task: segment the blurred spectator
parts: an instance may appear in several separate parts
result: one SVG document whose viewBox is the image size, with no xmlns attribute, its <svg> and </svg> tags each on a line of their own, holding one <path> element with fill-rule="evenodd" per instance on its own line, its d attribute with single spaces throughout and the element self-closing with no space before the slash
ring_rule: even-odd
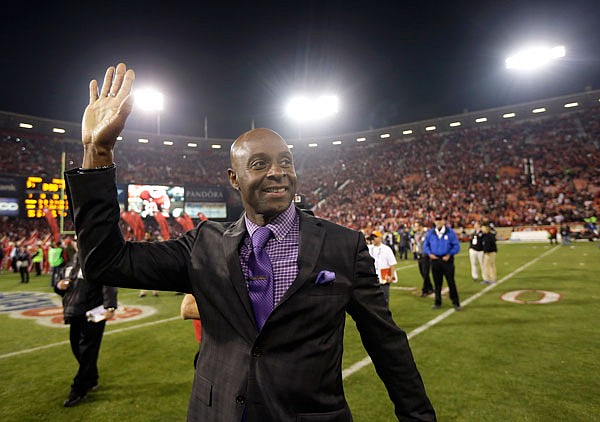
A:
<svg viewBox="0 0 600 422">
<path fill-rule="evenodd" d="M 33 246 L 32 262 L 34 266 L 36 276 L 40 276 L 42 271 L 43 253 L 43 251 L 40 245 Z"/>
<path fill-rule="evenodd" d="M 551 225 L 548 229 L 548 236 L 550 244 L 557 244 L 557 238 L 558 230 L 554 222 L 553 221 Z"/>
<path fill-rule="evenodd" d="M 54 287 L 55 292 L 63 298 L 64 323 L 70 325 L 70 342 L 72 351 L 79 365 L 79 369 L 73 381 L 68 398 L 62 403 L 66 407 L 76 406 L 89 392 L 97 387 L 99 378 L 97 364 L 102 339 L 106 321 L 112 318 L 117 307 L 117 289 L 113 287 L 103 286 L 85 281 L 81 272 L 78 255 L 74 254 L 72 261 L 65 268 L 61 278 Z M 97 308 L 103 308 L 100 313 Z"/>
<path fill-rule="evenodd" d="M 568 224 L 564 223 L 565 224 L 561 225 L 560 231 L 562 244 L 563 246 L 567 246 L 571 244 L 571 232 L 570 228 Z"/>
<path fill-rule="evenodd" d="M 430 277 L 430 260 L 428 255 L 423 250 L 423 246 L 427 233 L 427 229 L 418 222 L 415 225 L 413 248 L 413 252 L 418 260 L 419 271 L 423 281 L 421 297 L 426 297 L 434 292 Z"/>
<path fill-rule="evenodd" d="M 15 259 L 16 263 L 16 267 L 19 271 L 21 280 L 21 283 L 29 283 L 30 273 L 29 269 L 31 264 L 31 255 L 28 250 L 27 246 L 21 246 L 16 249 Z"/>
<path fill-rule="evenodd" d="M 48 259 L 51 269 L 51 278 L 50 283 L 51 287 L 55 286 L 61 276 L 62 270 L 65 264 L 64 261 L 62 244 L 60 242 L 56 242 L 52 241 L 48 253 Z"/>
<path fill-rule="evenodd" d="M 429 256 L 431 264 L 431 269 L 434 282 L 435 301 L 432 308 L 437 309 L 441 308 L 442 300 L 441 292 L 442 288 L 443 278 L 445 278 L 449 289 L 450 298 L 456 311 L 462 310 L 455 282 L 455 272 L 454 257 L 460 250 L 460 246 L 456 235 L 452 229 L 445 224 L 445 218 L 439 214 L 435 216 L 435 227 L 430 230 L 427 234 L 423 246 L 423 251 Z"/>
<path fill-rule="evenodd" d="M 398 231 L 400 239 L 399 240 L 399 258 L 400 260 L 404 259 L 408 260 L 408 253 L 410 246 L 411 237 L 410 234 L 410 230 L 408 226 L 405 226 Z"/>
<path fill-rule="evenodd" d="M 474 225 L 473 231 L 470 237 L 469 248 L 469 254 L 471 269 L 471 274 L 473 281 L 478 281 L 480 271 L 483 279 L 483 246 L 482 242 L 483 232 L 481 229 L 481 226 L 479 222 L 475 222 Z"/>
<path fill-rule="evenodd" d="M 483 255 L 483 270 L 482 274 L 483 278 L 482 284 L 495 284 L 497 280 L 496 263 L 497 246 L 496 243 L 495 235 L 491 230 L 489 224 L 485 223 L 481 226 L 483 235 L 481 239 Z"/>
<path fill-rule="evenodd" d="M 374 258 L 375 270 L 378 276 L 380 284 L 384 293 L 387 302 L 389 305 L 390 284 L 397 282 L 396 275 L 396 266 L 397 262 L 392 249 L 388 246 L 382 243 L 382 233 L 376 230 L 371 236 L 372 244 L 368 245 L 369 253 Z"/>
</svg>

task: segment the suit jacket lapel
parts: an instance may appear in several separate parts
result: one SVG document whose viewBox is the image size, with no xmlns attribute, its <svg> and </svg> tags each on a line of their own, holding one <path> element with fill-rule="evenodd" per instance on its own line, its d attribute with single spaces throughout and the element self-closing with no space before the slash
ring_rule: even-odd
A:
<svg viewBox="0 0 600 422">
<path fill-rule="evenodd" d="M 236 293 L 247 316 L 247 320 L 252 327 L 254 331 L 248 332 L 251 336 L 255 335 L 257 330 L 249 297 L 246 283 L 241 268 L 239 254 L 239 246 L 246 232 L 243 215 L 237 222 L 224 232 L 223 237 L 223 252 L 226 259 L 230 277 L 229 278 Z M 238 323 L 238 321 L 233 322 Z"/>
<path fill-rule="evenodd" d="M 305 283 L 313 271 L 320 255 L 325 235 L 325 231 L 319 220 L 303 212 L 299 211 L 300 219 L 300 239 L 298 257 L 298 274 L 296 278 L 284 295 L 277 307 L 279 307 Z"/>
</svg>

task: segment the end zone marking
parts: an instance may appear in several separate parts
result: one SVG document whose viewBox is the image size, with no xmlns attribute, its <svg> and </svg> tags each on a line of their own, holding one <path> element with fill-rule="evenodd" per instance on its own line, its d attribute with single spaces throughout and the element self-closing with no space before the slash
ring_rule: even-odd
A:
<svg viewBox="0 0 600 422">
<path fill-rule="evenodd" d="M 466 306 L 470 303 L 483 295 L 497 286 L 513 277 L 526 269 L 530 266 L 536 263 L 541 259 L 559 249 L 559 245 L 547 250 L 536 258 L 516 269 L 501 279 L 495 284 L 487 286 L 461 303 L 462 308 Z M 456 311 L 453 309 L 448 309 L 448 310 L 407 334 L 408 341 L 412 338 L 445 319 Z M 345 379 L 366 366 L 372 363 L 372 359 L 368 356 L 352 365 L 348 368 L 342 371 L 342 379 Z"/>
</svg>

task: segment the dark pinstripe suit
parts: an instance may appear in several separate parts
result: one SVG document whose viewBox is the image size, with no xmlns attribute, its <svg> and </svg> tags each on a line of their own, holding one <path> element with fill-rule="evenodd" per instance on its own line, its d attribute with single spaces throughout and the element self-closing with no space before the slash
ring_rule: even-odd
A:
<svg viewBox="0 0 600 422">
<path fill-rule="evenodd" d="M 121 287 L 192 292 L 200 309 L 203 328 L 203 339 L 188 410 L 188 421 L 239 422 L 245 407 L 248 422 L 281 421 L 352 421 L 343 392 L 341 370 L 344 325 L 346 312 L 355 320 L 363 342 L 394 403 L 399 420 L 435 420 L 435 413 L 427 397 L 404 332 L 395 325 L 387 308 L 363 236 L 359 233 L 301 212 L 298 276 L 259 332 L 256 327 L 246 286 L 239 262 L 238 248 L 246 233 L 243 218 L 232 224 L 223 224 L 207 221 L 177 240 L 155 243 L 124 243 L 117 226 L 119 214 L 113 170 L 105 170 L 82 175 L 68 171 L 68 181 L 85 276 L 90 281 L 119 280 L 114 284 Z M 315 284 L 316 275 L 322 270 L 335 271 L 335 282 L 327 284 Z"/>
</svg>

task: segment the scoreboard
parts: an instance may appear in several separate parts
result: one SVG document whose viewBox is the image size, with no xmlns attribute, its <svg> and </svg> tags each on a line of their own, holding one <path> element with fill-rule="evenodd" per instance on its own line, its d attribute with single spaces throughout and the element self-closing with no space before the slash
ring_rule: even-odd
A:
<svg viewBox="0 0 600 422">
<path fill-rule="evenodd" d="M 138 213 L 143 217 L 152 217 L 157 210 L 165 216 L 178 217 L 184 210 L 192 219 L 199 218 L 200 214 L 212 219 L 226 219 L 228 215 L 237 215 L 241 210 L 234 201 L 230 203 L 227 192 L 224 188 L 216 186 L 171 186 L 167 184 L 148 185 L 128 184 L 117 184 L 117 191 L 120 210 L 130 210 Z M 66 183 L 64 179 L 37 175 L 30 175 L 26 177 L 7 174 L 0 174 L 0 218 L 6 217 L 30 219 L 40 219 L 45 218 L 47 210 L 56 219 L 68 217 L 69 211 L 68 197 L 65 191 Z"/>
<path fill-rule="evenodd" d="M 61 197 L 65 187 L 65 183 L 64 179 L 54 178 L 45 180 L 41 177 L 37 176 L 30 176 L 26 178 L 24 205 L 26 218 L 43 218 L 45 214 L 45 209 L 50 210 L 55 218 L 61 216 L 66 217 L 68 210 L 67 196 Z"/>
</svg>

